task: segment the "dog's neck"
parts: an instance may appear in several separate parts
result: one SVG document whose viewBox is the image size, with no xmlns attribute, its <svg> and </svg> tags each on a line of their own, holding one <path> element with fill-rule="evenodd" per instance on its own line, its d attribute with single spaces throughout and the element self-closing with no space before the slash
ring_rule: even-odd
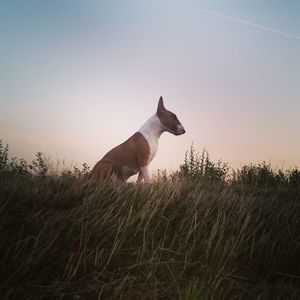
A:
<svg viewBox="0 0 300 300">
<path fill-rule="evenodd" d="M 138 132 L 140 132 L 144 137 L 148 143 L 150 150 L 150 155 L 149 162 L 152 160 L 156 153 L 157 152 L 159 139 L 161 135 L 166 129 L 164 125 L 161 122 L 157 115 L 158 114 L 155 114 L 147 120 L 145 124 L 140 128 Z"/>
<path fill-rule="evenodd" d="M 158 141 L 162 133 L 166 130 L 164 125 L 161 122 L 156 113 L 153 116 L 149 118 L 139 130 L 139 132 L 143 134 L 143 136 L 147 139 L 156 140 Z"/>
</svg>

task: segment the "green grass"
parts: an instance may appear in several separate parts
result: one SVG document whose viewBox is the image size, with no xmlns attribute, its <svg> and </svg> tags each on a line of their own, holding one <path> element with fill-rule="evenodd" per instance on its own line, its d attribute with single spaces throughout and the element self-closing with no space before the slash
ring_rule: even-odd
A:
<svg viewBox="0 0 300 300">
<path fill-rule="evenodd" d="M 23 176 L 11 174 L 1 174 L 0 182 L 0 299 L 225 299 L 300 299 L 300 185 L 253 185 L 238 181 L 229 183 L 176 176 L 148 185 L 117 183 L 107 180 L 87 184 L 81 176 Z"/>
<path fill-rule="evenodd" d="M 8 147 L 0 139 L 0 299 L 187 299 L 300 299 L 300 171 L 296 168 L 290 171 L 274 170 L 268 164 L 249 165 L 230 173 L 228 166 L 220 161 L 213 163 L 206 150 L 199 154 L 191 147 L 179 169 L 172 174 L 160 170 L 157 174 L 154 183 L 148 185 L 116 182 L 109 179 L 92 182 L 86 180 L 90 167 L 85 164 L 80 168 L 52 172 L 42 153 L 37 153 L 35 160 L 30 163 L 21 158 L 10 158 Z"/>
</svg>

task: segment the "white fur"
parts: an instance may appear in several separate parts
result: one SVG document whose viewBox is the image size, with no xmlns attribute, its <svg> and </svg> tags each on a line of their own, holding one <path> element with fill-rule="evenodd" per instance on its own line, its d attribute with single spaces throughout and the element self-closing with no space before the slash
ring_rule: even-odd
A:
<svg viewBox="0 0 300 300">
<path fill-rule="evenodd" d="M 158 114 L 155 114 L 147 120 L 145 124 L 139 129 L 139 132 L 144 136 L 148 143 L 150 148 L 150 151 L 149 164 L 154 157 L 155 156 L 158 149 L 158 145 L 159 139 L 161 135 L 166 129 L 164 125 L 162 124 L 157 115 Z"/>
<path fill-rule="evenodd" d="M 151 179 L 150 181 L 150 175 L 149 171 L 148 166 L 145 166 L 140 168 L 140 173 L 141 173 L 145 183 L 150 183 Z"/>
</svg>

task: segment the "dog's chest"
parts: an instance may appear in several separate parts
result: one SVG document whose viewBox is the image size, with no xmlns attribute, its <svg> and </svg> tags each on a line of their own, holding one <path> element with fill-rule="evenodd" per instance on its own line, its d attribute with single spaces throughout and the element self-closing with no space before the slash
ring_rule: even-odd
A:
<svg viewBox="0 0 300 300">
<path fill-rule="evenodd" d="M 150 152 L 149 157 L 149 164 L 155 156 L 157 152 L 158 146 L 158 138 L 151 136 L 149 137 L 146 138 L 146 139 L 148 143 Z"/>
<path fill-rule="evenodd" d="M 158 149 L 158 144 L 161 134 L 164 130 L 163 126 L 160 121 L 156 114 L 150 118 L 140 129 L 139 131 L 144 137 L 148 144 L 149 148 L 149 157 L 148 162 L 149 164 L 156 154 Z"/>
</svg>

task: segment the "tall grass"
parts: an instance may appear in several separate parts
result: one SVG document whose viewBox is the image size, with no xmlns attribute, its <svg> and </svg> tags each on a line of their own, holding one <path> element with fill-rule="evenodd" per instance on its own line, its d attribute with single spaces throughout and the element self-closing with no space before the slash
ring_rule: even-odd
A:
<svg viewBox="0 0 300 300">
<path fill-rule="evenodd" d="M 96 182 L 87 182 L 83 172 L 71 172 L 58 175 L 37 174 L 33 175 L 15 174 L 12 169 L 0 173 L 0 291 L 1 299 L 223 299 L 300 299 L 300 186 L 289 181 L 290 175 L 284 174 L 285 180 L 275 183 L 243 180 L 243 170 L 229 180 L 215 180 L 215 177 L 178 172 L 149 185 L 121 183 L 107 179 Z"/>
</svg>

